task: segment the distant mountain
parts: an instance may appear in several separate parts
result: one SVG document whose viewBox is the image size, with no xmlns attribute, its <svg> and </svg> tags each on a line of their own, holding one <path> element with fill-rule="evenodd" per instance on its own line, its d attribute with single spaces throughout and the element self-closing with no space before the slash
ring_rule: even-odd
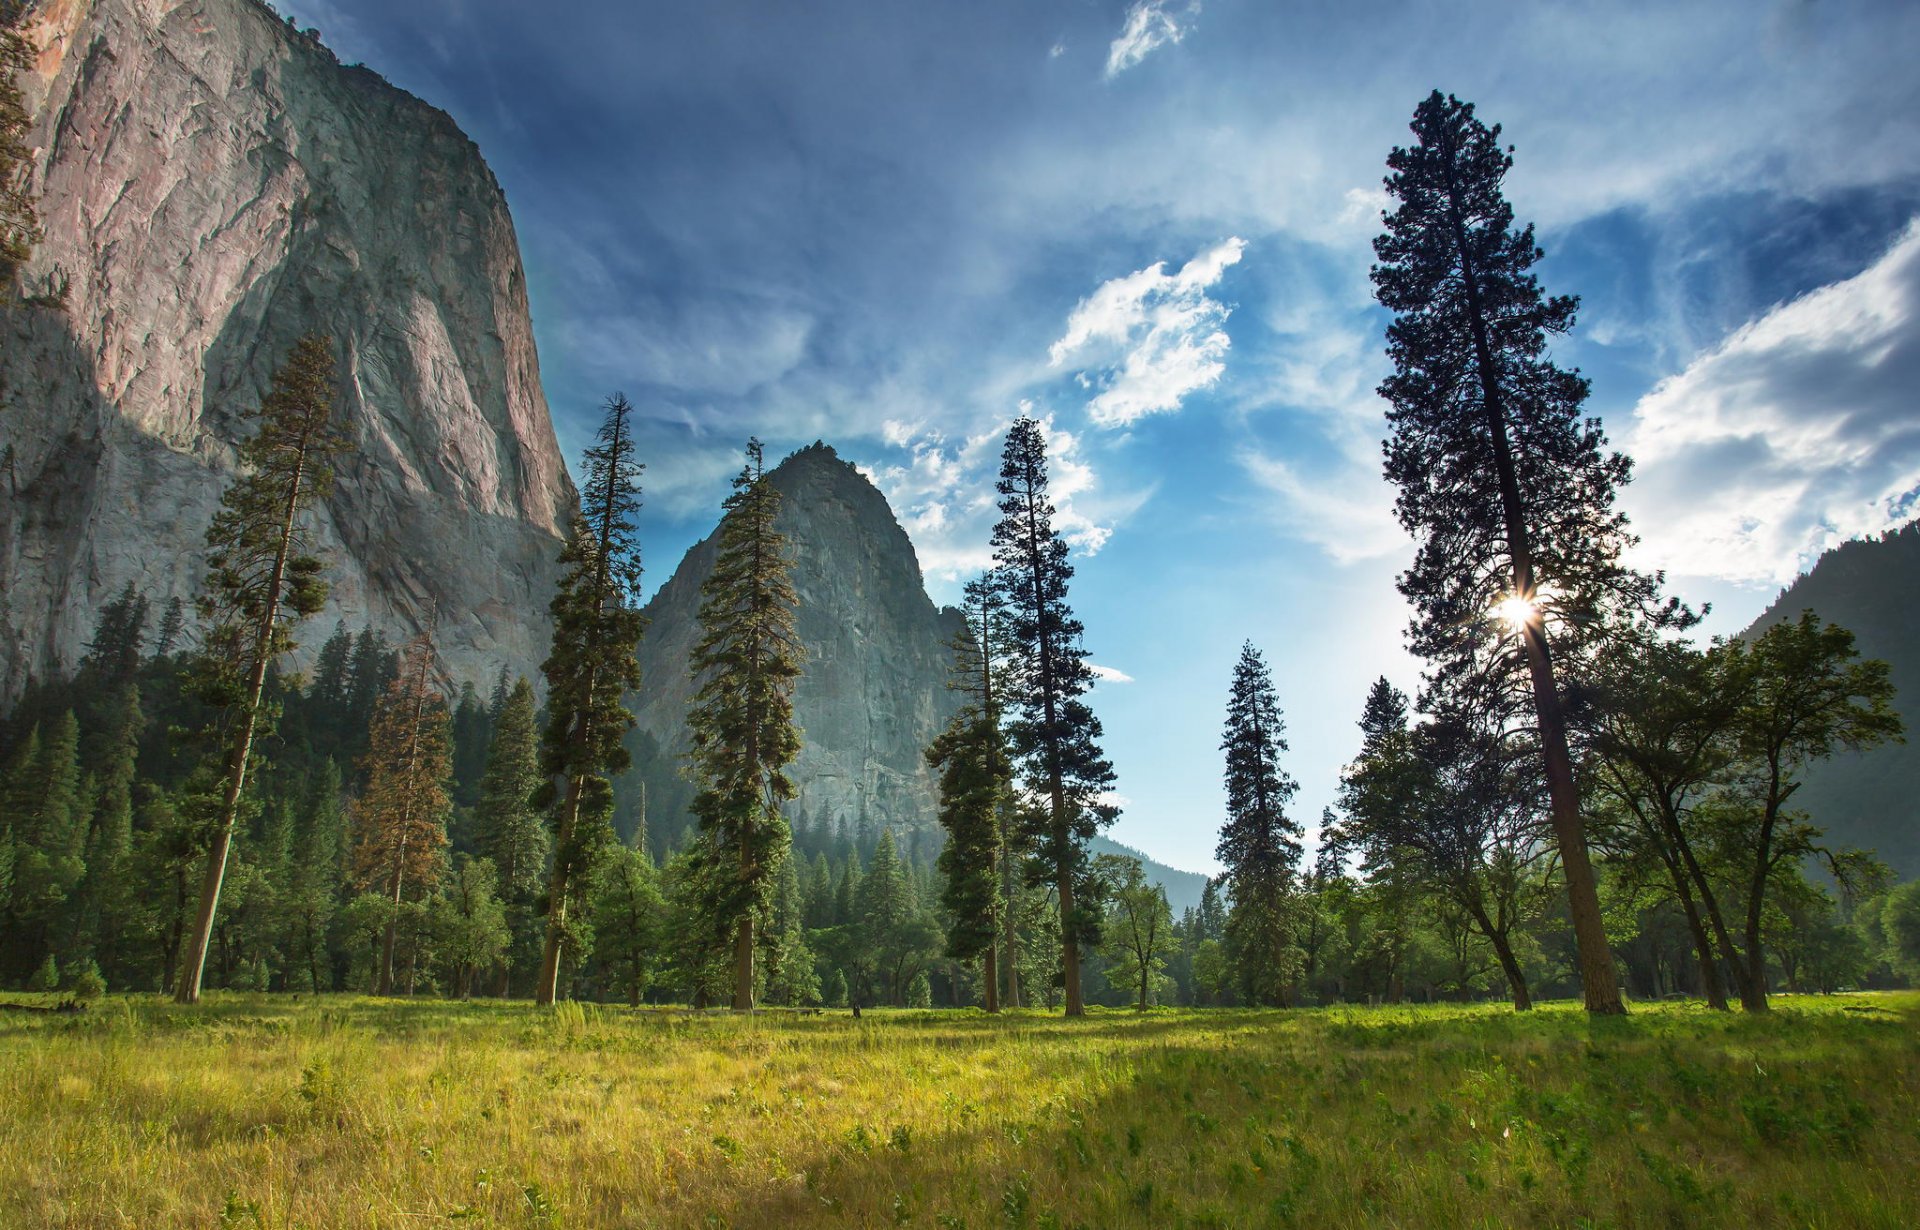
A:
<svg viewBox="0 0 1920 1230">
<path fill-rule="evenodd" d="M 803 749 L 791 772 L 798 788 L 796 828 L 843 828 L 868 836 L 886 827 L 915 857 L 930 858 L 944 839 L 936 818 L 936 784 L 922 753 L 958 705 L 946 687 L 951 641 L 963 628 L 957 610 L 937 608 L 927 595 L 915 551 L 884 497 L 864 475 L 820 442 L 790 455 L 767 476 L 784 497 L 776 525 L 789 539 L 799 606 L 795 625 L 808 655 L 794 693 Z M 635 766 L 617 787 L 617 824 L 625 834 L 644 823 L 656 850 L 677 844 L 691 824 L 692 786 L 680 770 L 688 743 L 684 721 L 694 688 L 688 665 L 696 638 L 701 585 L 713 567 L 716 545 L 713 535 L 692 547 L 645 610 L 650 623 L 640 651 L 643 679 L 630 745 Z M 1150 879 L 1164 886 L 1175 915 L 1199 902 L 1207 877 L 1167 867 L 1137 850 L 1097 837 L 1093 851 L 1141 858 Z"/>
<path fill-rule="evenodd" d="M 1204 875 L 1176 869 L 1161 863 L 1139 850 L 1102 836 L 1096 836 L 1089 847 L 1094 854 L 1117 854 L 1135 858 L 1142 862 L 1147 879 L 1163 888 L 1168 899 L 1173 916 L 1177 920 L 1186 909 L 1198 907 L 1209 877 Z"/>
<path fill-rule="evenodd" d="M 1811 767 L 1796 801 L 1824 830 L 1830 844 L 1874 849 L 1904 878 L 1920 877 L 1920 521 L 1880 538 L 1848 542 L 1823 554 L 1812 569 L 1787 588 L 1743 635 L 1751 636 L 1778 622 L 1796 619 L 1804 609 L 1854 632 L 1862 656 L 1887 660 L 1910 741 L 1856 754 L 1843 754 Z"/>
</svg>

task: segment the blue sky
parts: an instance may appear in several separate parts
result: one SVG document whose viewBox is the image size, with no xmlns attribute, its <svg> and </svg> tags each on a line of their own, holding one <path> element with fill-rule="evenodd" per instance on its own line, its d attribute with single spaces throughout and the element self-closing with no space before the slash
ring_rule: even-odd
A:
<svg viewBox="0 0 1920 1230">
<path fill-rule="evenodd" d="M 1126 809 L 1113 834 L 1179 866 L 1209 871 L 1221 807 L 1217 742 L 1231 664 L 1247 638 L 1266 652 L 1288 720 L 1297 809 L 1310 824 L 1333 798 L 1367 685 L 1379 673 L 1414 688 L 1394 575 L 1411 558 L 1379 474 L 1383 317 L 1367 285 L 1385 155 L 1433 87 L 1473 101 L 1517 149 L 1507 191 L 1520 218 L 1538 223 L 1546 288 L 1583 297 L 1580 324 L 1555 355 L 1593 378 L 1592 409 L 1640 468 L 1623 501 L 1643 538 L 1639 556 L 1690 601 L 1714 603 L 1713 632 L 1740 628 L 1826 545 L 1908 520 L 1920 480 L 1920 6 L 1909 3 L 1350 3 L 1101 0 L 531 5 L 493 0 L 303 0 L 282 5 L 337 50 L 448 111 L 479 144 L 509 195 L 527 264 L 546 387 L 563 445 L 575 457 L 607 392 L 624 389 L 643 413 L 648 502 L 641 527 L 654 586 L 711 525 L 747 434 L 780 453 L 822 437 L 874 476 L 911 532 L 938 601 L 984 562 L 1000 436 L 1023 406 L 1050 423 L 1055 484 L 1079 570 L 1072 593 L 1093 659 L 1110 673 L 1094 695 Z"/>
</svg>

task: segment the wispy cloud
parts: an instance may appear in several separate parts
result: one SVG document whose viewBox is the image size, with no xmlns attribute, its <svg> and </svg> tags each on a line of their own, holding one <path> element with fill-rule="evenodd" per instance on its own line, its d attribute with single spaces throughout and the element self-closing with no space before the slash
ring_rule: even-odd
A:
<svg viewBox="0 0 1920 1230">
<path fill-rule="evenodd" d="M 1122 32 L 1111 42 L 1104 75 L 1110 79 L 1138 64 L 1150 53 L 1164 45 L 1180 43 L 1190 28 L 1181 24 L 1179 19 L 1167 11 L 1165 0 L 1138 0 L 1128 11 Z M 1190 17 L 1198 13 L 1200 6 L 1196 0 L 1182 16 Z"/>
<path fill-rule="evenodd" d="M 1097 390 L 1086 407 L 1095 425 L 1122 428 L 1147 415 L 1178 410 L 1186 395 L 1214 384 L 1222 376 L 1230 339 L 1224 327 L 1230 309 L 1207 293 L 1244 253 L 1245 241 L 1231 237 L 1191 258 L 1177 273 L 1167 274 L 1164 261 L 1105 283 L 1077 305 L 1069 317 L 1065 332 L 1049 349 L 1049 363 L 1058 369 L 1072 359 L 1092 364 L 1075 376 L 1083 388 Z"/>
<path fill-rule="evenodd" d="M 1089 663 L 1088 669 L 1099 683 L 1127 684 L 1135 682 L 1134 678 L 1119 669 L 1099 664 Z"/>
<path fill-rule="evenodd" d="M 1910 520 L 1920 499 L 1920 417 L 1915 414 L 1915 390 L 1920 388 L 1920 222 L 1913 223 L 1882 258 L 1861 273 L 1774 308 L 1743 327 L 1640 399 L 1627 442 L 1639 470 L 1624 499 L 1644 539 L 1641 550 L 1645 563 L 1688 575 L 1740 582 L 1787 582 L 1828 547 L 1851 537 L 1884 531 Z"/>
</svg>

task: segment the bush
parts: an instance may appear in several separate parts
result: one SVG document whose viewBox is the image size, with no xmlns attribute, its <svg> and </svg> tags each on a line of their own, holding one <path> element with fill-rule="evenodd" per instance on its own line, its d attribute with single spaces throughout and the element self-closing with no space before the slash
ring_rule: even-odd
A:
<svg viewBox="0 0 1920 1230">
<path fill-rule="evenodd" d="M 59 972 L 55 957 L 50 952 L 28 982 L 28 989 L 38 992 L 53 992 L 59 988 Z"/>
<path fill-rule="evenodd" d="M 78 967 L 78 972 L 72 977 L 69 988 L 72 998 L 81 1001 L 91 1001 L 99 999 L 106 993 L 107 987 L 104 979 L 96 963 L 89 958 Z"/>
</svg>

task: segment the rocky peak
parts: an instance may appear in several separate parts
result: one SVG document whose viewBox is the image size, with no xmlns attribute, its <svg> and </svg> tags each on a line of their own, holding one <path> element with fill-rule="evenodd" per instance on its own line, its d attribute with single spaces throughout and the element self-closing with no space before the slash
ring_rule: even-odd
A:
<svg viewBox="0 0 1920 1230">
<path fill-rule="evenodd" d="M 794 694 L 803 747 L 792 773 L 800 792 L 793 811 L 800 825 L 844 824 L 894 828 L 904 836 L 931 831 L 935 824 L 935 783 L 922 754 L 958 703 L 945 687 L 951 654 L 947 643 L 963 628 L 957 611 L 938 609 L 927 596 L 914 547 L 878 488 L 829 446 L 817 442 L 789 456 L 767 476 L 783 497 L 777 524 L 792 550 L 798 637 L 809 654 Z M 673 842 L 692 821 L 687 809 L 694 791 L 679 769 L 688 746 L 684 720 L 695 685 L 687 668 L 698 633 L 699 588 L 711 571 L 717 547 L 713 534 L 692 548 L 648 606 L 649 628 L 642 646 L 643 689 L 636 701 L 635 769 L 621 791 L 624 822 L 633 824 L 644 784 L 647 828 L 657 837 Z"/>
<path fill-rule="evenodd" d="M 71 666 L 92 631 L 93 611 L 129 580 L 156 602 L 193 595 L 203 570 L 202 534 L 233 468 L 242 417 L 301 333 L 328 332 L 340 357 L 340 412 L 355 444 L 317 521 L 332 557 L 333 603 L 303 634 L 309 654 L 338 616 L 407 638 L 437 614 L 441 655 L 454 679 L 488 680 L 503 664 L 531 674 L 547 649 L 547 606 L 561 528 L 573 497 L 540 385 L 521 260 L 503 194 L 477 149 L 449 117 L 363 68 L 349 67 L 255 0 L 44 0 L 25 28 L 40 50 L 38 79 L 25 83 L 34 111 L 35 181 L 46 238 L 22 276 L 28 294 L 65 286 L 65 306 L 28 306 L 0 323 L 0 700 L 30 673 Z"/>
</svg>

